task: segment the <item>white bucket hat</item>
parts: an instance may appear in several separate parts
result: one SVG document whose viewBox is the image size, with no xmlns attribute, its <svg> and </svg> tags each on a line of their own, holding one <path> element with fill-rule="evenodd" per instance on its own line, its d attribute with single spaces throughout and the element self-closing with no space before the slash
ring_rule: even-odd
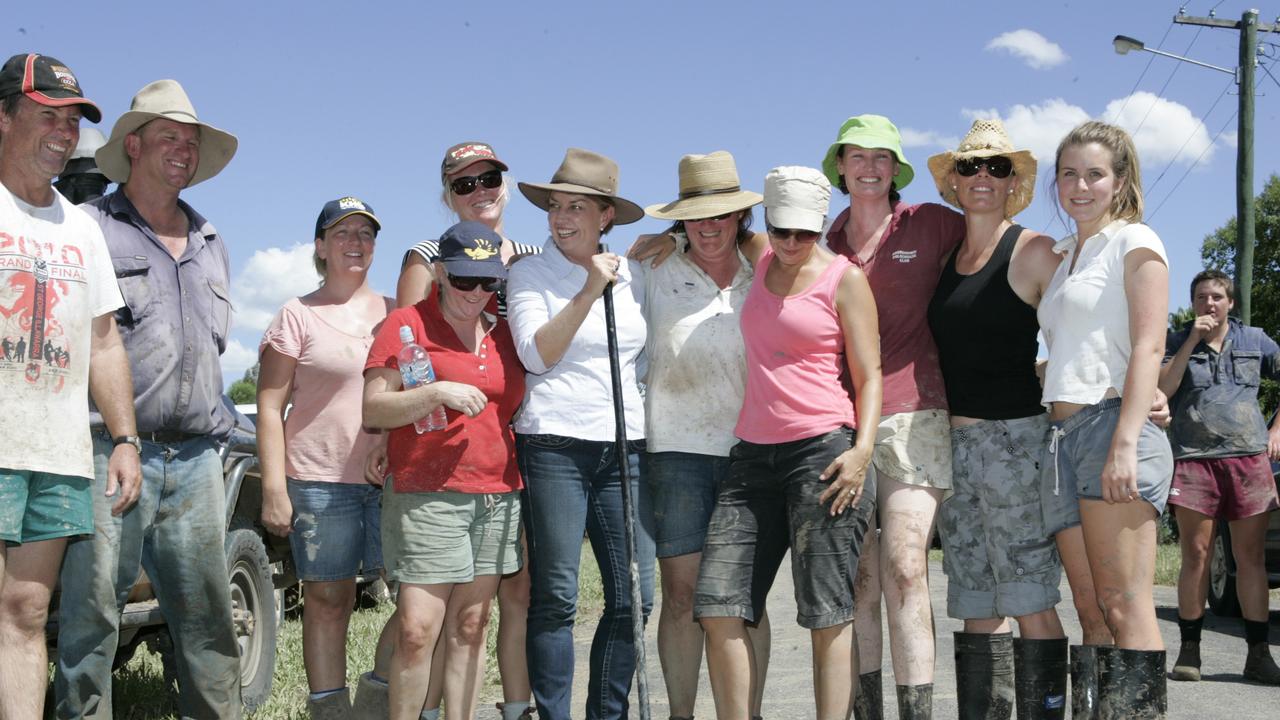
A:
<svg viewBox="0 0 1280 720">
<path fill-rule="evenodd" d="M 822 171 L 802 166 L 783 166 L 772 169 L 765 177 L 763 203 L 768 224 L 776 228 L 795 229 L 822 232 L 826 221 L 831 193 L 831 184 Z"/>
</svg>

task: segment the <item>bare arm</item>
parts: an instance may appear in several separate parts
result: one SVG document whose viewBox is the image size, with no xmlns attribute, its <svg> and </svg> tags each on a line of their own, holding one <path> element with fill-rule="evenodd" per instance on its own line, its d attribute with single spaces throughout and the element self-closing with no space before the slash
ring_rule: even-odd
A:
<svg viewBox="0 0 1280 720">
<path fill-rule="evenodd" d="M 137 431 L 134 409 L 133 386 L 128 358 L 111 312 L 95 317 L 92 322 L 89 373 L 89 391 L 112 437 L 136 435 Z M 105 496 L 116 497 L 111 510 L 113 515 L 120 515 L 136 502 L 140 489 L 141 476 L 140 459 L 135 448 L 127 443 L 114 447 L 108 462 Z"/>
<path fill-rule="evenodd" d="M 411 252 L 400 274 L 397 285 L 396 298 L 396 307 L 406 307 L 411 306 L 424 299 L 431 288 L 434 279 L 432 267 L 427 261 L 415 252 Z"/>
<path fill-rule="evenodd" d="M 363 399 L 363 419 L 365 427 L 387 429 L 410 425 L 443 405 L 464 413 L 471 417 L 478 415 L 487 402 L 486 396 L 478 389 L 471 385 L 448 381 L 440 381 L 403 390 L 400 372 L 386 368 L 366 369 Z"/>
<path fill-rule="evenodd" d="M 1124 260 L 1124 283 L 1128 304 L 1130 335 L 1132 350 L 1123 388 L 1120 415 L 1101 478 L 1103 499 L 1109 502 L 1127 502 L 1137 499 L 1137 439 L 1154 400 L 1164 348 L 1164 338 L 1167 319 L 1168 268 L 1154 251 L 1143 248 L 1126 253 Z"/>
<path fill-rule="evenodd" d="M 880 419 L 882 400 L 882 378 L 877 310 L 866 276 L 860 269 L 853 267 L 846 270 L 837 289 L 836 303 L 844 337 L 846 362 L 854 385 L 858 429 L 854 446 L 834 460 L 823 472 L 823 479 L 832 478 L 831 484 L 819 498 L 821 503 L 833 498 L 831 514 L 838 514 L 857 503 L 862 491 Z"/>
<path fill-rule="evenodd" d="M 285 463 L 284 413 L 289 401 L 297 360 L 265 345 L 260 356 L 259 378 L 257 388 L 257 440 L 261 471 L 263 502 L 261 518 L 264 526 L 272 533 L 282 537 L 288 535 L 292 526 L 292 505 L 287 493 Z"/>
<path fill-rule="evenodd" d="M 755 232 L 749 238 L 743 241 L 739 246 L 742 253 L 753 266 L 757 264 L 765 248 L 768 244 L 768 237 L 766 233 Z"/>
</svg>

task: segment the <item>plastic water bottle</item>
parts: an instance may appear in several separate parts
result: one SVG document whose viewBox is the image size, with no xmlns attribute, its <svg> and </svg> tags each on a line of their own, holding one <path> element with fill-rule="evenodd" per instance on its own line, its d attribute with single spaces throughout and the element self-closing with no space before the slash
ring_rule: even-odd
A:
<svg viewBox="0 0 1280 720">
<path fill-rule="evenodd" d="M 399 332 L 403 346 L 397 357 L 398 365 L 402 378 L 403 385 L 406 389 L 431 383 L 436 380 L 429 356 L 426 350 L 415 342 L 412 329 L 408 326 L 401 326 Z M 418 434 L 430 431 L 443 430 L 447 425 L 446 409 L 442 405 L 434 411 L 416 421 L 414 426 Z"/>
</svg>

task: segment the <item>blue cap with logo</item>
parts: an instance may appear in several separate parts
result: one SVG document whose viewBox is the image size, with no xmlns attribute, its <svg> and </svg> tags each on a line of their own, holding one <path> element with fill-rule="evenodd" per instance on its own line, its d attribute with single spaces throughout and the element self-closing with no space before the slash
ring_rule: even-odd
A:
<svg viewBox="0 0 1280 720">
<path fill-rule="evenodd" d="M 439 240 L 439 257 L 450 275 L 462 277 L 477 277 L 506 278 L 507 272 L 501 256 L 502 237 L 485 224 L 472 221 L 462 221 L 450 227 Z"/>
<path fill-rule="evenodd" d="M 358 214 L 366 216 L 373 224 L 375 235 L 381 229 L 380 222 L 375 215 L 372 207 L 355 197 L 349 196 L 326 202 L 317 220 L 314 237 L 319 238 L 323 237 L 323 233 L 348 216 Z"/>
</svg>

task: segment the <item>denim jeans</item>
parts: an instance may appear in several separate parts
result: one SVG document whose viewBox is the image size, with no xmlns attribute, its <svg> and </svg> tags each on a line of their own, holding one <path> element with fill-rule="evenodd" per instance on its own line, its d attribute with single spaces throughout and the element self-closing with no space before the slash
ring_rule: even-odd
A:
<svg viewBox="0 0 1280 720">
<path fill-rule="evenodd" d="M 179 688 L 178 709 L 183 718 L 239 718 L 241 713 L 238 647 L 233 626 L 225 552 L 225 503 L 222 465 L 214 440 L 203 437 L 169 445 L 143 442 L 141 491 L 137 503 L 120 517 L 113 517 L 104 490 L 111 442 L 95 431 L 94 535 L 69 543 L 61 575 L 57 673 L 55 678 L 56 712 L 58 718 L 111 718 L 112 661 L 117 647 L 119 618 L 141 566 L 147 573 L 173 640 Z"/>
<path fill-rule="evenodd" d="M 592 641 L 586 719 L 593 720 L 624 718 L 628 716 L 628 697 L 635 668 L 630 581 L 616 444 L 551 435 L 517 435 L 518 457 L 526 487 L 531 596 L 527 628 L 527 660 L 539 717 L 545 720 L 569 720 L 574 668 L 573 628 L 578 596 L 578 575 L 584 530 L 600 568 L 606 605 Z M 632 497 L 636 504 L 636 552 L 645 618 L 652 609 L 655 555 L 651 513 L 645 493 L 639 492 L 643 441 L 635 441 L 628 450 Z"/>
</svg>

